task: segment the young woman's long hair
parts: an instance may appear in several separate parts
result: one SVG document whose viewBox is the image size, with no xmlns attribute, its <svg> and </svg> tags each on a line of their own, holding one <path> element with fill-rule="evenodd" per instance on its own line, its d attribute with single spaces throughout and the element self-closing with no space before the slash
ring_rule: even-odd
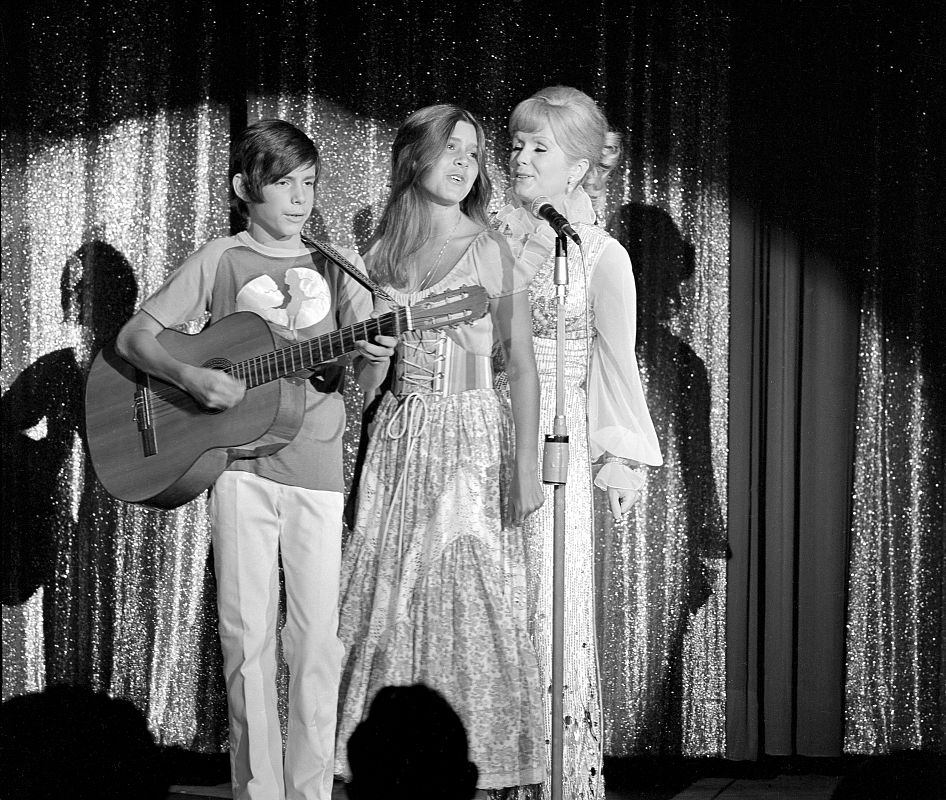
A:
<svg viewBox="0 0 946 800">
<path fill-rule="evenodd" d="M 392 169 L 390 194 L 372 240 L 371 274 L 375 280 L 399 288 L 405 288 L 411 284 L 410 258 L 419 250 L 430 234 L 430 221 L 426 209 L 426 198 L 421 182 L 425 174 L 441 156 L 456 124 L 462 121 L 470 123 L 475 128 L 480 169 L 472 187 L 460 205 L 461 210 L 475 221 L 487 227 L 487 209 L 491 195 L 491 184 L 482 163 L 485 152 L 484 133 L 481 125 L 470 113 L 454 105 L 440 104 L 423 108 L 411 114 L 400 127 L 392 147 Z"/>
</svg>

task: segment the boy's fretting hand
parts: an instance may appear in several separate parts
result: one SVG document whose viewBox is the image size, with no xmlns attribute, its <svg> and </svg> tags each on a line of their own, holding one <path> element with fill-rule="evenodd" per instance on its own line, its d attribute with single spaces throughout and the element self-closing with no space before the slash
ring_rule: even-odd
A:
<svg viewBox="0 0 946 800">
<path fill-rule="evenodd" d="M 394 349 L 397 343 L 397 337 L 382 335 L 378 335 L 374 337 L 376 343 L 360 340 L 355 342 L 358 353 L 364 359 L 373 364 L 379 364 L 391 358 L 394 354 Z"/>
</svg>

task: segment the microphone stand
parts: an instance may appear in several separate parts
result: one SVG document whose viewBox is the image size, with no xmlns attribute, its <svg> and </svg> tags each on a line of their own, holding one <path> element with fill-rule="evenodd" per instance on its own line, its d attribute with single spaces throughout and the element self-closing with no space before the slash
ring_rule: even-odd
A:
<svg viewBox="0 0 946 800">
<path fill-rule="evenodd" d="M 556 396 L 553 432 L 544 438 L 542 482 L 554 485 L 552 642 L 551 669 L 551 773 L 550 784 L 552 800 L 563 800 L 563 768 L 564 720 L 563 698 L 564 688 L 565 498 L 569 441 L 565 417 L 564 385 L 565 307 L 568 280 L 567 265 L 567 239 L 565 234 L 557 234 L 555 250 L 554 281 L 556 288 L 557 324 L 556 331 Z"/>
</svg>

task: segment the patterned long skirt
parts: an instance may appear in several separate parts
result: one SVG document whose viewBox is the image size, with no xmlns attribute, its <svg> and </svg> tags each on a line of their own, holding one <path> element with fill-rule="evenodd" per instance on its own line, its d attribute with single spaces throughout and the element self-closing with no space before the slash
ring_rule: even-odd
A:
<svg viewBox="0 0 946 800">
<path fill-rule="evenodd" d="M 540 783 L 546 776 L 546 751 L 539 663 L 528 631 L 524 548 L 521 529 L 504 524 L 512 441 L 512 424 L 508 406 L 491 388 L 448 395 L 411 395 L 401 401 L 388 394 L 381 402 L 361 477 L 356 526 L 343 554 L 339 635 L 346 649 L 339 699 L 336 774 L 350 778 L 345 745 L 379 689 L 387 685 L 427 684 L 445 696 L 466 725 L 472 759 L 479 769 L 478 787 L 491 789 Z"/>
</svg>

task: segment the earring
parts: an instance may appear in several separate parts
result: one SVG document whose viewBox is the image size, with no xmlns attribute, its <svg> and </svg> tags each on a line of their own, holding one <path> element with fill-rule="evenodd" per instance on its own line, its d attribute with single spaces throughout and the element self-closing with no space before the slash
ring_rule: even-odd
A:
<svg viewBox="0 0 946 800">
<path fill-rule="evenodd" d="M 573 188 L 572 184 L 573 180 L 572 176 L 568 177 L 567 182 L 566 194 L 570 194 L 572 192 Z"/>
</svg>

